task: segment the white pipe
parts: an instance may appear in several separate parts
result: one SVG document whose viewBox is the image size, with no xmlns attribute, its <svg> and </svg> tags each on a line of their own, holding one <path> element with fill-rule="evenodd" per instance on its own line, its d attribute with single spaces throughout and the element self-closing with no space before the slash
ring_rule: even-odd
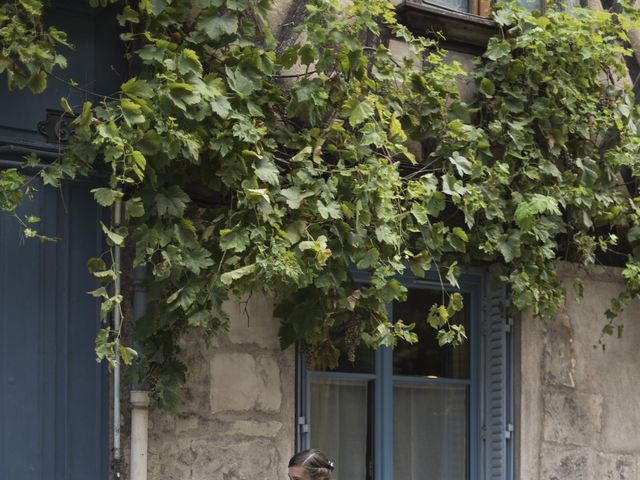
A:
<svg viewBox="0 0 640 480">
<path fill-rule="evenodd" d="M 140 390 L 131 390 L 131 445 L 130 468 L 130 480 L 147 480 L 148 428 L 148 413 L 150 401 L 148 391 Z"/>
<path fill-rule="evenodd" d="M 142 266 L 134 268 L 133 297 L 133 305 L 135 321 L 137 321 L 146 314 L 147 308 L 147 298 L 146 289 L 144 284 L 146 276 L 146 267 Z M 143 345 L 141 341 L 134 341 L 134 348 L 137 353 L 136 362 L 140 362 L 143 354 Z M 144 384 L 133 383 L 132 389 L 139 390 L 144 390 Z"/>
<path fill-rule="evenodd" d="M 120 344 L 119 337 L 119 333 L 121 325 L 121 312 L 119 306 L 116 306 L 113 315 L 113 325 L 116 336 L 115 343 L 115 363 L 113 371 L 113 457 L 115 465 L 115 469 L 114 473 L 116 478 L 120 478 L 119 465 L 122 459 L 120 423 L 121 410 L 120 403 L 120 361 L 119 350 Z M 120 295 L 121 291 L 120 273 L 121 267 L 121 249 L 117 244 L 114 248 L 114 262 L 117 273 L 114 285 L 114 295 Z M 117 229 L 121 223 L 121 201 L 116 201 L 114 209 L 114 225 Z"/>
</svg>

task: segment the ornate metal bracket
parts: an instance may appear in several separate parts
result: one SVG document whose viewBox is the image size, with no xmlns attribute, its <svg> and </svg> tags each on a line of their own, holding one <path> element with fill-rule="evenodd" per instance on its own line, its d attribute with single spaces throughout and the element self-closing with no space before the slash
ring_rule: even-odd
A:
<svg viewBox="0 0 640 480">
<path fill-rule="evenodd" d="M 42 121 L 38 123 L 38 132 L 47 138 L 47 143 L 58 144 L 68 142 L 71 134 L 70 123 L 76 118 L 62 111 L 47 109 L 46 112 L 46 120 Z"/>
</svg>

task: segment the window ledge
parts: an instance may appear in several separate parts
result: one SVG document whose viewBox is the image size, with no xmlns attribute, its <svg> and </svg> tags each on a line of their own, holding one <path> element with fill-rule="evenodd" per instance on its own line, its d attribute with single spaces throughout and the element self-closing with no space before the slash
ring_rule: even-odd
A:
<svg viewBox="0 0 640 480">
<path fill-rule="evenodd" d="M 416 35 L 434 35 L 439 34 L 443 36 L 442 46 L 448 49 L 477 54 L 483 53 L 490 38 L 498 33 L 498 24 L 487 18 L 434 5 L 425 3 L 421 0 L 404 0 L 398 4 L 397 9 L 399 20 Z"/>
</svg>

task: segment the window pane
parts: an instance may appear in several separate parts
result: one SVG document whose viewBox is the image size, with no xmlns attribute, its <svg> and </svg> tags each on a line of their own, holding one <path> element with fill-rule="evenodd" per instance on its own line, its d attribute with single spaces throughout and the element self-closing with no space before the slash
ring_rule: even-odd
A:
<svg viewBox="0 0 640 480">
<path fill-rule="evenodd" d="M 518 0 L 518 5 L 529 10 L 535 10 L 542 11 L 542 0 L 520 0 L 519 2 Z"/>
<path fill-rule="evenodd" d="M 409 289 L 407 302 L 393 304 L 393 320 L 403 320 L 406 324 L 415 323 L 415 331 L 419 337 L 419 342 L 413 345 L 400 341 L 394 350 L 394 375 L 404 375 L 446 378 L 469 379 L 470 366 L 469 362 L 470 340 L 466 340 L 462 345 L 455 347 L 448 345 L 443 347 L 439 346 L 436 337 L 436 331 L 428 325 L 426 321 L 429 310 L 432 304 L 442 304 L 442 294 L 436 291 L 423 289 Z M 469 326 L 468 309 L 469 295 L 464 295 L 465 309 L 457 314 L 451 319 L 451 323 L 464 325 L 469 337 Z"/>
<path fill-rule="evenodd" d="M 371 422 L 373 382 L 365 380 L 350 380 L 319 378 L 311 377 L 311 427 L 310 446 L 324 451 L 336 466 L 332 478 L 336 480 L 367 480 L 367 467 L 370 463 L 372 437 Z"/>
<path fill-rule="evenodd" d="M 468 480 L 469 465 L 468 454 L 468 429 L 467 386 L 400 382 L 394 382 L 394 478 L 404 480 Z"/>
<path fill-rule="evenodd" d="M 438 6 L 442 6 L 456 10 L 466 12 L 470 12 L 469 5 L 469 0 L 430 0 L 423 3 L 438 5 Z"/>
<path fill-rule="evenodd" d="M 354 363 L 348 359 L 347 350 L 343 340 L 336 340 L 335 345 L 340 351 L 340 355 L 337 368 L 332 371 L 359 373 L 374 373 L 374 351 L 368 347 L 363 343 L 361 343 L 356 350 Z"/>
<path fill-rule="evenodd" d="M 343 324 L 332 326 L 330 333 L 330 337 L 334 345 L 340 352 L 337 368 L 331 370 L 331 371 L 351 373 L 374 373 L 375 367 L 375 355 L 373 350 L 361 342 L 355 352 L 355 361 L 351 362 L 348 357 L 348 349 L 344 339 L 348 337 L 347 327 Z"/>
</svg>

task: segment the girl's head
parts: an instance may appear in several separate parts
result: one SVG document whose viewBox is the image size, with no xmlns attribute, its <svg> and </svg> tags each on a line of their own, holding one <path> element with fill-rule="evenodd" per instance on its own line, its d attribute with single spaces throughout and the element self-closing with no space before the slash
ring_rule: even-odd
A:
<svg viewBox="0 0 640 480">
<path fill-rule="evenodd" d="M 332 462 L 328 460 L 325 454 L 319 450 L 315 449 L 311 449 L 296 453 L 290 460 L 288 465 L 289 469 L 288 473 L 290 480 L 330 480 L 334 466 Z"/>
</svg>

